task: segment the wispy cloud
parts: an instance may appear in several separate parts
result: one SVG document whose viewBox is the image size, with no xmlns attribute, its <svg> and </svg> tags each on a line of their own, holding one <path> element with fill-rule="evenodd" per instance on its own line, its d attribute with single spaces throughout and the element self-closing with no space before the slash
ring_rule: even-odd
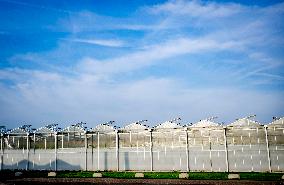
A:
<svg viewBox="0 0 284 185">
<path fill-rule="evenodd" d="M 111 47 L 121 47 L 125 45 L 125 43 L 123 41 L 119 40 L 110 40 L 94 39 L 69 39 L 69 41 L 83 43 L 92 44 L 104 46 Z"/>
<path fill-rule="evenodd" d="M 145 68 L 153 65 L 157 65 L 160 61 L 171 58 L 176 56 L 183 55 L 191 53 L 200 53 L 214 50 L 214 52 L 231 49 L 239 46 L 238 43 L 228 42 L 220 43 L 216 41 L 204 38 L 198 39 L 183 38 L 179 38 L 174 40 L 170 40 L 164 43 L 158 43 L 158 44 L 146 47 L 144 50 L 125 55 L 117 58 L 110 58 L 102 61 L 90 58 L 86 58 L 79 64 L 81 69 L 86 72 L 91 72 L 95 74 L 114 74 L 133 71 Z"/>
<path fill-rule="evenodd" d="M 148 9 L 150 13 L 158 14 L 163 13 L 168 13 L 178 15 L 185 15 L 193 17 L 214 19 L 215 18 L 223 17 L 227 17 L 235 14 L 241 11 L 242 11 L 243 7 L 241 5 L 232 3 L 223 4 L 219 4 L 214 2 L 205 2 L 207 3 L 200 1 L 188 1 L 178 0 L 176 1 L 170 1 L 160 5 L 157 5 Z"/>
</svg>

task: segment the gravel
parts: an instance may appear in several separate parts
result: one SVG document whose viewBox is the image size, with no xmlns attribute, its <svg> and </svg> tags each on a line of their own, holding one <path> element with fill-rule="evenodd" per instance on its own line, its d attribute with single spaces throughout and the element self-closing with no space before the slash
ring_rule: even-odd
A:
<svg viewBox="0 0 284 185">
<path fill-rule="evenodd" d="M 4 181 L 0 180 L 0 185 L 15 185 L 38 184 L 42 185 L 46 184 L 49 185 L 67 185 L 72 184 L 70 185 L 77 184 L 93 184 L 108 185 L 116 184 L 139 185 L 147 185 L 168 184 L 177 185 L 181 184 L 200 185 L 284 185 L 284 181 L 259 181 L 237 180 L 190 180 L 168 179 L 126 179 L 104 178 L 23 178 L 21 179 L 10 179 Z"/>
</svg>

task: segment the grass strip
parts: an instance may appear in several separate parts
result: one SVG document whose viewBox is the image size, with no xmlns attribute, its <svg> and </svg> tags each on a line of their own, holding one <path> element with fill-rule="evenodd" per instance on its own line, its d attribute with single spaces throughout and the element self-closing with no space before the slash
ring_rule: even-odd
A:
<svg viewBox="0 0 284 185">
<path fill-rule="evenodd" d="M 95 172 L 87 171 L 61 171 L 57 172 L 57 173 L 56 177 L 63 178 L 89 178 L 93 177 L 93 173 Z"/>
<path fill-rule="evenodd" d="M 263 173 L 247 172 L 243 172 L 239 173 L 240 175 L 240 179 L 245 180 L 249 180 L 266 181 L 274 181 L 278 180 L 277 181 L 281 180 L 283 173 Z"/>
<path fill-rule="evenodd" d="M 228 173 L 224 172 L 190 172 L 189 175 L 189 179 L 196 180 L 227 180 L 228 178 Z"/>
<path fill-rule="evenodd" d="M 128 179 L 135 178 L 135 172 L 101 172 L 103 177 L 114 178 L 119 178 Z"/>
<path fill-rule="evenodd" d="M 144 178 L 149 179 L 178 179 L 179 177 L 179 173 L 181 172 L 144 172 Z"/>
<path fill-rule="evenodd" d="M 56 171 L 57 174 L 55 178 L 92 178 L 94 172 L 102 173 L 102 176 L 106 178 L 114 178 L 131 179 L 135 178 L 135 172 L 116 172 L 108 171 L 110 172 L 86 171 Z M 241 172 L 237 174 L 239 174 L 241 180 L 245 180 L 268 181 L 280 181 L 282 177 L 283 173 L 273 173 L 251 172 Z M 11 179 L 15 178 L 15 172 L 18 171 L 22 172 L 24 174 L 20 177 L 39 178 L 47 178 L 48 171 L 40 171 L 8 170 L 2 170 L 0 173 L 0 179 Z M 229 173 L 225 172 L 189 172 L 189 179 L 196 180 L 227 180 Z M 180 172 L 174 171 L 172 172 L 144 172 L 144 179 L 178 179 Z"/>
</svg>

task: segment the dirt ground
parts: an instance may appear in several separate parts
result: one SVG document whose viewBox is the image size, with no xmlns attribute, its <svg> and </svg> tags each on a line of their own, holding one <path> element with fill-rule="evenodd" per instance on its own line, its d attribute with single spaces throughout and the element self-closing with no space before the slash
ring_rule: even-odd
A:
<svg viewBox="0 0 284 185">
<path fill-rule="evenodd" d="M 160 185 L 165 184 L 178 185 L 182 184 L 199 185 L 284 185 L 284 181 L 263 181 L 231 180 L 194 180 L 162 179 L 125 179 L 103 178 L 24 178 L 22 179 L 18 179 L 0 180 L 0 185 L 16 185 L 39 184 L 41 185 L 46 184 L 58 185 L 77 184 L 93 184 L 108 185 L 117 184 L 138 185 Z"/>
</svg>

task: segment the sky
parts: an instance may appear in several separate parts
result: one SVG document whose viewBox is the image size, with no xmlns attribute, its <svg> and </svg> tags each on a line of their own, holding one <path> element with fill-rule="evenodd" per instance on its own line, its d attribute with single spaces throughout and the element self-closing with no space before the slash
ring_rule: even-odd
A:
<svg viewBox="0 0 284 185">
<path fill-rule="evenodd" d="M 284 1 L 201 1 L 172 0 L 168 1 L 116 0 L 105 1 L 93 0 L 76 1 L 72 0 L 0 0 L 0 124 L 12 128 L 25 124 L 32 124 L 35 128 L 52 123 L 57 123 L 63 127 L 79 122 L 86 122 L 88 128 L 113 119 L 119 127 L 138 120 L 147 119 L 149 127 L 177 117 L 182 119 L 182 124 L 193 123 L 211 116 L 218 116 L 216 122 L 228 124 L 236 119 L 253 114 L 258 115 L 255 119 L 264 124 L 271 122 L 273 116 L 282 117 L 284 113 Z"/>
</svg>

